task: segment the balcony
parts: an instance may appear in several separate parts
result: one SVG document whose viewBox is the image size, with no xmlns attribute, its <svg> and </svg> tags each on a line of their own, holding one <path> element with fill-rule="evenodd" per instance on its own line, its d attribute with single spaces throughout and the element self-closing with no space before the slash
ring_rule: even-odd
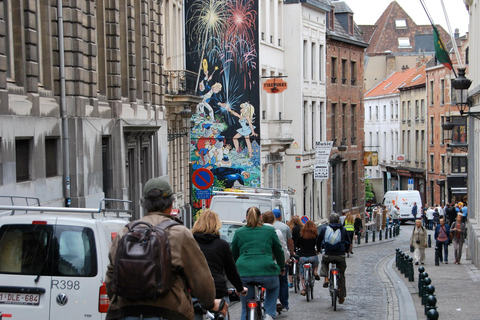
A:
<svg viewBox="0 0 480 320">
<path fill-rule="evenodd" d="M 293 120 L 268 120 L 266 122 L 268 126 L 267 134 L 262 133 L 262 146 L 270 145 L 270 153 L 282 152 L 286 150 L 292 144 L 294 140 L 291 134 L 292 129 L 291 125 Z"/>
<path fill-rule="evenodd" d="M 165 91 L 166 95 L 195 95 L 196 93 L 197 73 L 192 72 L 187 70 L 166 70 L 164 75 Z"/>
</svg>

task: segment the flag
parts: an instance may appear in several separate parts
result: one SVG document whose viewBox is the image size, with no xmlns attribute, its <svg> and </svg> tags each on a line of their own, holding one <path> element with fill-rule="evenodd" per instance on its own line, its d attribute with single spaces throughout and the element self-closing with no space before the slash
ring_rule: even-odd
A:
<svg viewBox="0 0 480 320">
<path fill-rule="evenodd" d="M 447 52 L 444 44 L 440 37 L 439 33 L 436 27 L 432 24 L 433 29 L 434 33 L 434 38 L 435 54 L 438 61 L 446 66 L 449 70 L 453 69 L 452 63 L 449 56 L 448 52 Z"/>
</svg>

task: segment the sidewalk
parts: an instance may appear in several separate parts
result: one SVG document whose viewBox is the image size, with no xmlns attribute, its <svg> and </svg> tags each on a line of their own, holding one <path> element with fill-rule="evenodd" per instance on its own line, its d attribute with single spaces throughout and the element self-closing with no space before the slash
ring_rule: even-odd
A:
<svg viewBox="0 0 480 320">
<path fill-rule="evenodd" d="M 480 271 L 470 260 L 466 259 L 466 247 L 464 243 L 461 265 L 454 264 L 454 256 L 453 245 L 449 245 L 448 264 L 439 263 L 441 265 L 435 267 L 435 243 L 432 230 L 427 233 L 431 234 L 432 244 L 432 248 L 426 248 L 425 253 L 426 257 L 424 267 L 431 281 L 431 285 L 435 287 L 435 295 L 437 299 L 437 310 L 439 313 L 439 319 L 480 319 L 480 315 L 478 306 L 478 302 L 480 291 Z M 393 265 L 394 270 L 404 282 L 412 296 L 417 312 L 418 319 L 427 319 L 424 312 L 424 307 L 418 294 L 418 270 L 419 266 L 414 265 L 414 282 L 409 282 L 407 278 L 399 272 L 398 268 Z M 413 253 L 410 253 L 409 247 L 399 247 L 402 251 L 413 257 Z M 412 228 L 408 226 L 402 226 L 402 231 L 406 233 L 411 232 Z"/>
</svg>

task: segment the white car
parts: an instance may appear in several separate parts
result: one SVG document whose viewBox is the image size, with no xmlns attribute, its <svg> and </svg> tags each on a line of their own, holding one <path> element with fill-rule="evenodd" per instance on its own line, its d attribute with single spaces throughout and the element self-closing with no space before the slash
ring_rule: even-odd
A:
<svg viewBox="0 0 480 320">
<path fill-rule="evenodd" d="M 220 233 L 220 237 L 226 241 L 231 245 L 234 235 L 236 231 L 237 230 L 245 225 L 243 222 L 233 221 L 222 221 L 222 226 L 219 231 Z"/>
<path fill-rule="evenodd" d="M 101 209 L 67 208 L 23 207 L 28 213 L 18 211 L 20 207 L 14 206 L 0 206 L 0 211 L 16 209 L 14 215 L 3 215 L 0 219 L 0 318 L 56 320 L 104 319 L 110 302 L 106 294 L 104 281 L 108 259 L 108 254 L 112 240 L 121 229 L 128 223 L 129 215 L 109 217 L 100 213 Z M 45 210 L 43 213 L 30 210 Z"/>
</svg>

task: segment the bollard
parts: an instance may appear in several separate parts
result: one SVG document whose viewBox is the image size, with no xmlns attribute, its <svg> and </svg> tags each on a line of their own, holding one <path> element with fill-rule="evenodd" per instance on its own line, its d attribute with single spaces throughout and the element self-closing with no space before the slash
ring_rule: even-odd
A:
<svg viewBox="0 0 480 320">
<path fill-rule="evenodd" d="M 365 243 L 368 243 L 368 229 L 365 233 Z"/>
<path fill-rule="evenodd" d="M 431 234 L 429 234 L 428 237 L 428 247 L 430 248 L 432 243 L 431 236 Z"/>
<path fill-rule="evenodd" d="M 373 230 L 372 233 L 372 242 L 375 242 L 375 230 Z"/>
<path fill-rule="evenodd" d="M 427 319 L 432 320 L 437 320 L 439 318 L 439 314 L 437 310 L 435 309 L 431 309 L 433 310 L 429 310 L 426 315 L 427 317 Z"/>
<path fill-rule="evenodd" d="M 385 240 L 389 239 L 388 238 L 388 228 L 385 228 Z"/>
<path fill-rule="evenodd" d="M 400 232 L 400 225 L 399 223 L 396 227 L 397 234 L 395 235 L 399 236 Z"/>
<path fill-rule="evenodd" d="M 408 276 L 409 282 L 414 282 L 414 275 L 413 262 L 413 258 L 411 257 L 410 256 L 407 262 L 407 266 Z"/>
<path fill-rule="evenodd" d="M 428 285 L 426 288 L 426 292 L 424 294 L 425 299 L 424 310 L 424 312 L 425 316 L 428 310 L 428 308 L 427 310 L 428 305 L 427 301 L 429 297 L 434 297 L 434 295 L 435 287 L 432 285 Z M 436 301 L 436 298 L 435 299 Z"/>
<path fill-rule="evenodd" d="M 379 241 L 382 241 L 382 230 L 379 230 Z"/>
<path fill-rule="evenodd" d="M 403 251 L 400 256 L 400 271 L 403 275 L 404 273 L 404 268 L 405 254 Z"/>
<path fill-rule="evenodd" d="M 436 305 L 437 301 L 436 297 L 433 295 L 429 295 L 426 300 L 425 313 L 426 316 L 428 312 L 428 311 L 432 310 L 436 310 L 437 309 Z"/>
<path fill-rule="evenodd" d="M 409 255 L 405 254 L 404 258 L 404 262 L 403 267 L 404 268 L 403 273 L 405 277 L 408 277 L 408 260 L 410 259 Z"/>
<path fill-rule="evenodd" d="M 389 237 L 392 238 L 392 229 L 390 226 L 389 231 Z"/>
<path fill-rule="evenodd" d="M 434 260 L 435 262 L 435 266 L 439 266 L 440 251 L 439 253 L 440 248 L 437 245 L 435 248 L 435 256 Z"/>
<path fill-rule="evenodd" d="M 427 291 L 427 288 L 430 284 L 431 286 L 431 279 L 427 277 L 425 278 L 424 279 L 422 294 L 421 301 L 422 305 L 425 305 L 426 303 L 426 297 L 429 295 Z"/>
<path fill-rule="evenodd" d="M 357 232 L 357 244 L 359 245 L 360 244 L 361 236 L 361 232 Z"/>
<path fill-rule="evenodd" d="M 420 298 L 422 296 L 423 282 L 423 281 L 425 277 L 424 269 L 425 270 L 423 267 L 421 267 L 417 270 L 419 271 L 418 282 L 418 293 Z"/>
<path fill-rule="evenodd" d="M 395 264 L 395 265 L 397 268 L 398 270 L 399 266 L 399 259 L 400 249 L 398 248 L 396 248 Z"/>
</svg>

